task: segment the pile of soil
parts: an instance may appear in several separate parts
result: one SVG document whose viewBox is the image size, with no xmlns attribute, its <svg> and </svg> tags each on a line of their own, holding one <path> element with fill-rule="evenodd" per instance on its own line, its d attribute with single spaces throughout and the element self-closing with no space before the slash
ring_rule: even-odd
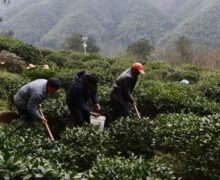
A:
<svg viewBox="0 0 220 180">
<path fill-rule="evenodd" d="M 21 73 L 26 66 L 26 64 L 20 57 L 13 53 L 3 50 L 0 53 L 0 70 L 1 68 L 5 68 L 9 71 L 15 73 Z"/>
<path fill-rule="evenodd" d="M 11 123 L 12 120 L 17 119 L 20 117 L 18 113 L 14 112 L 2 112 L 4 113 L 0 113 L 0 123 L 4 123 L 8 124 Z"/>
</svg>

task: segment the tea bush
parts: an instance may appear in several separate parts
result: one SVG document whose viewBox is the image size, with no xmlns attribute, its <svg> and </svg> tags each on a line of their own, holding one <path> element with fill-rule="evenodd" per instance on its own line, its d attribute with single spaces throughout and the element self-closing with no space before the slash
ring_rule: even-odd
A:
<svg viewBox="0 0 220 180">
<path fill-rule="evenodd" d="M 120 154 L 126 157 L 132 154 L 139 155 L 143 155 L 147 157 L 151 156 L 153 152 L 154 143 L 153 134 L 152 123 L 149 118 L 136 119 L 138 118 L 132 119 L 128 118 L 126 119 L 116 120 L 109 129 L 109 135 L 113 142 L 113 144 L 117 152 L 118 151 L 122 153 Z"/>
<path fill-rule="evenodd" d="M 51 53 L 46 56 L 46 60 L 48 61 L 52 61 L 54 63 L 59 66 L 64 66 L 65 61 L 69 60 L 68 59 L 68 57 L 59 52 L 55 52 Z"/>
<path fill-rule="evenodd" d="M 28 69 L 24 71 L 24 75 L 31 79 L 32 81 L 38 79 L 48 79 L 52 77 L 56 77 L 57 72 L 59 71 L 58 68 L 54 67 L 55 68 L 45 69 L 44 69 L 40 66 L 38 66 L 32 69 Z"/>
<path fill-rule="evenodd" d="M 1 81 L 0 87 L 2 88 L 2 92 L 1 93 L 4 98 L 8 99 L 8 104 L 10 108 L 11 109 L 12 109 L 13 99 L 14 96 L 19 89 L 25 84 L 29 81 L 29 79 L 22 76 L 18 76 L 17 74 L 7 73 L 9 72 L 2 72 L 4 73 L 0 74 L 0 83 Z"/>
<path fill-rule="evenodd" d="M 21 43 L 23 42 L 21 41 L 20 41 L 15 38 L 9 36 L 1 35 L 0 36 L 0 51 L 3 50 L 9 50 L 11 46 L 12 47 L 14 44 Z"/>
<path fill-rule="evenodd" d="M 69 111 L 66 104 L 66 96 L 62 89 L 60 92 L 56 94 L 56 97 L 52 98 L 48 98 L 43 105 L 43 111 L 45 116 L 48 120 L 52 131 L 55 137 L 58 138 L 60 137 L 60 134 L 65 128 L 68 124 L 71 124 L 71 119 Z"/>
<path fill-rule="evenodd" d="M 61 139 L 63 143 L 70 146 L 74 148 L 74 149 L 78 154 L 78 156 L 76 160 L 77 162 L 77 166 L 79 167 L 79 171 L 86 170 L 90 168 L 92 164 L 92 162 L 96 160 L 96 157 L 100 154 L 105 154 L 107 155 L 111 149 L 112 148 L 110 139 L 107 131 L 101 132 L 103 131 L 98 130 L 98 128 L 91 125 L 87 125 L 89 126 L 79 127 L 74 127 L 70 129 L 68 128 L 62 133 L 62 137 Z"/>
<path fill-rule="evenodd" d="M 199 86 L 199 89 L 204 93 L 204 97 L 205 96 L 211 100 L 213 100 L 219 103 L 220 103 L 220 84 L 219 80 L 216 79 L 216 80 L 208 82 L 201 83 Z"/>
<path fill-rule="evenodd" d="M 145 71 L 146 75 L 142 76 L 141 79 L 152 80 L 157 80 L 168 81 L 169 77 L 171 76 L 174 71 L 174 70 L 168 63 L 160 61 L 153 61 L 151 62 L 147 62 L 145 65 Z"/>
<path fill-rule="evenodd" d="M 30 63 L 36 64 L 41 60 L 42 56 L 41 51 L 37 48 L 32 45 L 25 43 L 21 43 L 20 42 L 13 44 L 9 49 L 9 51 L 14 53 L 19 56 L 26 61 Z"/>
<path fill-rule="evenodd" d="M 195 115 L 191 114 L 171 114 L 167 115 L 160 115 L 154 122 L 155 123 L 154 134 L 155 135 L 157 148 L 161 151 L 168 152 L 177 153 L 184 166 L 186 171 L 193 176 L 202 175 L 205 177 L 213 178 L 214 179 L 220 176 L 220 158 L 219 154 L 220 146 L 220 119 L 219 114 L 203 117 L 199 117 Z"/>
<path fill-rule="evenodd" d="M 186 112 L 184 113 L 192 112 L 199 115 L 206 115 L 213 114 L 219 112 L 220 105 L 216 103 L 205 98 L 201 92 L 197 90 L 194 86 L 190 86 L 176 83 L 164 83 L 157 81 L 147 81 L 139 83 L 139 84 L 137 89 L 135 95 L 139 104 L 139 108 L 143 115 L 153 116 L 153 117 L 159 114 L 164 113 L 172 113 L 177 112 L 175 113 Z"/>
<path fill-rule="evenodd" d="M 47 138 L 43 129 L 43 125 L 33 124 L 20 123 L 14 122 L 14 124 L 9 126 L 5 126 L 0 132 L 0 145 L 1 149 L 0 158 L 0 169 L 3 171 L 0 171 L 1 177 L 6 177 L 22 179 L 24 178 L 28 179 L 33 178 L 58 179 L 62 177 L 69 176 L 75 173 L 74 169 L 75 165 L 75 155 L 74 150 L 65 146 L 60 142 L 52 142 Z"/>
<path fill-rule="evenodd" d="M 141 158 L 136 158 L 138 157 L 133 156 L 127 159 L 123 158 L 124 157 L 107 158 L 100 156 L 97 161 L 91 169 L 86 173 L 82 176 L 86 179 L 95 180 L 95 179 L 104 180 L 114 180 L 118 179 L 123 180 L 144 179 L 150 179 L 154 180 L 159 179 L 165 179 L 170 180 L 175 178 L 171 169 L 157 159 L 156 158 L 150 161 L 147 161 Z"/>
</svg>

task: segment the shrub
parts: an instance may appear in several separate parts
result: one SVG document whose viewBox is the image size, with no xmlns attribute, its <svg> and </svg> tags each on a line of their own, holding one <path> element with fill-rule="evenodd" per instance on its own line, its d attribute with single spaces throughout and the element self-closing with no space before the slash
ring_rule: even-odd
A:
<svg viewBox="0 0 220 180">
<path fill-rule="evenodd" d="M 12 48 L 13 44 L 18 43 L 22 43 L 22 42 L 12 37 L 3 35 L 0 35 L 0 51 L 3 50 L 9 50 L 11 46 Z"/>
<path fill-rule="evenodd" d="M 190 83 L 194 82 L 194 83 L 199 81 L 200 77 L 200 73 L 198 72 L 192 71 L 186 70 L 188 71 L 178 70 L 176 71 L 172 74 L 169 77 L 170 80 L 175 81 L 179 81 L 179 82 L 184 79 L 187 79 Z"/>
<path fill-rule="evenodd" d="M 41 51 L 43 57 L 47 56 L 54 52 L 52 49 L 46 49 L 44 48 L 39 50 Z"/>
<path fill-rule="evenodd" d="M 54 53 L 50 53 L 50 54 L 46 56 L 46 58 L 48 61 L 52 61 L 54 63 L 59 66 L 64 66 L 65 61 L 69 60 L 68 59 L 68 57 L 59 52 L 52 52 Z"/>
<path fill-rule="evenodd" d="M 50 141 L 50 139 L 46 138 L 46 134 L 42 124 L 29 124 L 20 122 L 15 122 L 9 126 L 5 126 L 0 132 L 0 144 L 1 150 L 3 154 L 8 155 L 2 159 L 6 159 L 0 163 L 4 168 L 7 176 L 7 173 L 18 175 L 20 175 L 16 178 L 28 175 L 33 178 L 37 174 L 41 174 L 41 176 L 47 179 L 51 179 L 48 177 L 51 176 L 57 179 L 65 176 L 69 174 L 69 172 L 74 173 L 76 155 L 74 151 L 70 147 L 66 146 L 61 142 Z M 14 160 L 8 165 L 9 156 Z M 11 167 L 12 165 L 16 166 L 12 169 Z M 43 166 L 43 171 L 41 167 L 38 166 Z M 13 161 L 16 160 L 16 162 Z"/>
<path fill-rule="evenodd" d="M 174 72 L 174 70 L 167 62 L 159 61 L 153 61 L 151 62 L 147 62 L 145 66 L 145 71 L 146 75 L 141 77 L 142 79 L 153 80 L 160 80 L 167 81 L 169 76 Z"/>
<path fill-rule="evenodd" d="M 220 103 L 220 83 L 218 79 L 213 79 L 215 80 L 211 80 L 208 82 L 204 82 L 200 83 L 199 88 L 204 94 L 205 96 L 211 100 L 215 100 L 216 102 Z"/>
<path fill-rule="evenodd" d="M 67 145 L 71 146 L 78 154 L 78 156 L 76 160 L 77 162 L 77 166 L 79 167 L 78 171 L 86 170 L 90 168 L 92 164 L 92 162 L 96 160 L 97 155 L 102 154 L 108 154 L 111 148 L 111 144 L 109 140 L 108 132 L 106 131 L 99 131 L 98 128 L 93 125 L 87 125 L 89 126 L 79 127 L 67 128 L 62 134 L 62 142 Z"/>
<path fill-rule="evenodd" d="M 175 113 L 186 112 L 184 113 L 192 112 L 200 116 L 212 114 L 219 112 L 219 104 L 214 102 L 210 101 L 204 97 L 202 93 L 192 86 L 187 86 L 182 84 L 172 83 L 162 83 L 158 81 L 146 81 L 141 83 L 140 83 L 135 93 L 135 97 L 136 97 L 139 103 L 139 108 L 143 115 L 151 116 L 155 116 L 162 113 L 170 113 L 177 112 Z"/>
<path fill-rule="evenodd" d="M 23 43 L 18 42 L 20 43 L 16 43 L 12 45 L 9 49 L 9 51 L 14 53 L 19 56 L 25 60 L 30 63 L 37 64 L 41 59 L 42 58 L 41 51 L 37 48 L 32 45 L 25 43 L 21 42 Z"/>
<path fill-rule="evenodd" d="M 219 114 L 205 117 L 199 117 L 192 114 L 171 114 L 167 115 L 160 115 L 154 122 L 155 126 L 154 132 L 158 149 L 164 152 L 170 152 L 178 154 L 178 157 L 181 161 L 187 172 L 193 176 L 204 175 L 202 176 L 216 179 L 220 174 L 219 170 L 220 166 L 219 145 L 220 140 L 219 136 L 220 132 L 220 120 Z"/>
<path fill-rule="evenodd" d="M 56 73 L 57 79 L 58 77 L 61 82 L 61 87 L 65 89 L 66 91 L 68 90 L 70 86 L 72 81 L 74 80 L 76 75 L 80 70 L 74 69 L 75 70 L 69 69 L 63 69 L 63 71 L 60 71 Z"/>
<path fill-rule="evenodd" d="M 70 115 L 68 109 L 66 105 L 66 97 L 65 93 L 62 90 L 56 94 L 56 97 L 46 100 L 44 104 L 43 105 L 43 109 L 45 116 L 48 120 L 52 131 L 55 137 L 56 138 L 60 138 L 60 134 L 65 128 L 68 124 L 71 124 L 71 120 Z"/>
<path fill-rule="evenodd" d="M 0 86 L 3 90 L 3 95 L 7 97 L 9 105 L 9 106 L 12 110 L 13 98 L 14 96 L 19 89 L 25 84 L 29 81 L 28 79 L 23 77 L 24 76 L 19 76 L 15 74 L 4 72 L 0 75 L 0 80 L 1 84 Z"/>
<path fill-rule="evenodd" d="M 109 129 L 110 137 L 116 150 L 117 151 L 121 152 L 122 155 L 126 157 L 132 154 L 133 153 L 136 155 L 143 155 L 147 157 L 151 156 L 153 152 L 153 148 L 154 144 L 153 135 L 152 123 L 148 118 L 138 119 L 132 119 L 126 118 L 128 119 L 122 119 L 115 122 L 114 123 Z"/>
<path fill-rule="evenodd" d="M 135 157 L 133 156 L 128 159 L 122 158 L 124 157 L 106 158 L 101 156 L 90 170 L 82 176 L 87 179 L 93 180 L 97 179 L 102 180 L 114 180 L 119 179 L 123 180 L 144 179 L 165 179 L 170 180 L 175 178 L 171 169 L 157 159 L 156 158 L 150 161 L 145 161 L 144 159 Z"/>
<path fill-rule="evenodd" d="M 56 77 L 57 72 L 59 72 L 58 68 L 54 67 L 55 68 L 45 69 L 44 69 L 40 66 L 36 66 L 35 68 L 29 69 L 24 71 L 24 75 L 31 79 L 32 81 L 38 79 L 48 79 L 52 77 Z"/>
<path fill-rule="evenodd" d="M 175 81 L 179 81 L 179 82 L 184 79 L 186 79 L 191 83 L 197 83 L 200 79 L 201 76 L 204 71 L 205 70 L 197 66 L 190 64 L 184 64 L 177 68 L 176 69 L 168 78 L 170 80 Z"/>
</svg>

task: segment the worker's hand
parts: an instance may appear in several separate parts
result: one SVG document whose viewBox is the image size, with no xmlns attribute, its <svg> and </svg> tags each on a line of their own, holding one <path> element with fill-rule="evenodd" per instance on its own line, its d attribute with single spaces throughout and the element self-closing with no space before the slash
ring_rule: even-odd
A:
<svg viewBox="0 0 220 180">
<path fill-rule="evenodd" d="M 41 122 L 44 124 L 48 122 L 44 117 L 41 117 Z"/>
<path fill-rule="evenodd" d="M 99 103 L 98 102 L 95 106 L 95 111 L 99 112 L 101 109 L 101 107 Z"/>
<path fill-rule="evenodd" d="M 90 112 L 90 114 L 96 118 L 100 116 L 100 114 L 95 112 Z"/>
</svg>

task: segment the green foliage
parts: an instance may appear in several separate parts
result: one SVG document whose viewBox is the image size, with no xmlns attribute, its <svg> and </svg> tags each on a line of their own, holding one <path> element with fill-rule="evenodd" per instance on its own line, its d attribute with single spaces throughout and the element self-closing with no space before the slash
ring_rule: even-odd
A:
<svg viewBox="0 0 220 180">
<path fill-rule="evenodd" d="M 141 83 L 140 82 L 135 94 L 135 96 L 139 104 L 139 108 L 143 115 L 154 116 L 163 113 L 170 113 L 177 112 L 175 113 L 186 112 L 184 113 L 192 112 L 199 115 L 206 115 L 213 114 L 219 112 L 219 104 L 216 103 L 205 98 L 200 91 L 196 88 L 192 86 L 188 86 L 178 83 L 162 83 L 158 81 L 145 81 Z"/>
<path fill-rule="evenodd" d="M 55 53 L 50 53 L 50 54 L 46 56 L 46 58 L 48 61 L 52 61 L 54 63 L 59 66 L 64 66 L 65 61 L 69 60 L 68 59 L 67 55 L 66 55 L 63 53 L 57 52 L 53 52 Z"/>
<path fill-rule="evenodd" d="M 137 119 L 131 119 L 127 118 L 129 119 L 124 119 L 118 120 L 113 124 L 109 130 L 111 139 L 112 139 L 116 150 L 120 152 L 124 156 L 128 156 L 132 154 L 139 155 L 143 155 L 147 157 L 149 157 L 153 152 L 153 148 L 154 144 L 153 139 L 153 134 L 152 123 L 149 118 Z"/>
<path fill-rule="evenodd" d="M 29 179 L 33 178 L 56 179 L 67 177 L 67 179 L 72 179 L 69 177 L 74 175 L 73 165 L 75 164 L 74 157 L 75 155 L 73 151 L 66 146 L 65 146 L 60 142 L 53 142 L 46 138 L 43 130 L 43 126 L 38 124 L 34 124 L 30 125 L 25 123 L 14 122 L 14 124 L 9 126 L 5 126 L 0 132 L 0 143 L 1 148 L 0 155 L 0 175 L 6 179 L 7 177 L 19 179 Z"/>
<path fill-rule="evenodd" d="M 4 35 L 0 35 L 0 50 L 9 50 L 11 46 L 12 48 L 13 44 L 21 43 L 22 42 L 12 37 L 9 37 Z"/>
<path fill-rule="evenodd" d="M 39 50 L 41 51 L 43 57 L 50 55 L 52 52 L 53 54 L 53 50 L 49 49 L 48 49 L 43 48 Z"/>
<path fill-rule="evenodd" d="M 33 45 L 25 43 L 15 43 L 17 44 L 13 44 L 9 49 L 9 51 L 14 53 L 16 54 L 25 60 L 30 63 L 37 64 L 40 60 L 42 55 L 41 54 L 40 50 L 33 46 Z"/>
<path fill-rule="evenodd" d="M 65 128 L 68 124 L 71 124 L 71 120 L 69 112 L 66 105 L 66 97 L 65 93 L 61 90 L 61 92 L 57 93 L 54 98 L 51 98 L 45 101 L 45 102 L 43 105 L 43 110 L 45 115 L 49 122 L 49 124 L 53 133 L 53 134 L 56 138 L 60 138 L 60 135 L 61 133 Z"/>
<path fill-rule="evenodd" d="M 140 39 L 135 42 L 131 43 L 128 47 L 126 51 L 129 55 L 133 55 L 141 59 L 148 59 L 148 57 L 150 54 L 152 49 L 153 49 L 148 40 L 144 38 Z"/>
<path fill-rule="evenodd" d="M 32 81 L 38 79 L 48 79 L 52 77 L 55 77 L 57 72 L 58 72 L 58 68 L 54 67 L 53 67 L 49 69 L 43 69 L 43 67 L 41 66 L 37 66 L 34 68 L 25 70 L 24 73 L 24 75 L 32 80 Z"/>
<path fill-rule="evenodd" d="M 159 61 L 150 61 L 146 63 L 145 66 L 144 65 L 146 75 L 140 77 L 140 81 L 147 79 L 148 80 L 158 80 L 165 81 L 169 80 L 169 78 L 173 73 L 175 71 L 167 62 Z"/>
<path fill-rule="evenodd" d="M 150 179 L 154 180 L 159 179 L 165 179 L 170 180 L 175 178 L 171 169 L 157 159 L 156 158 L 150 161 L 147 161 L 141 158 L 136 158 L 138 157 L 133 156 L 128 159 L 122 158 L 124 157 L 107 158 L 100 156 L 97 161 L 92 168 L 88 172 L 83 175 L 86 179 L 95 180 L 95 179 L 104 180 L 114 180 L 119 179 L 123 180 L 144 179 Z"/>
<path fill-rule="evenodd" d="M 171 114 L 167 115 L 165 114 L 160 116 L 154 121 L 155 127 L 154 131 L 157 145 L 160 150 L 166 152 L 175 152 L 181 161 L 184 166 L 185 170 L 193 176 L 202 175 L 205 177 L 209 177 L 214 179 L 219 177 L 220 173 L 219 169 L 220 165 L 219 163 L 220 161 L 219 156 L 220 140 L 219 136 L 220 132 L 220 121 L 219 114 L 203 117 L 199 117 L 192 114 Z"/>
<path fill-rule="evenodd" d="M 6 72 L 2 72 L 4 73 L 0 74 L 0 79 L 1 85 L 0 83 L 0 88 L 2 88 L 1 95 L 2 98 L 7 98 L 8 100 L 8 104 L 10 108 L 11 109 L 12 109 L 13 99 L 14 96 L 19 89 L 25 84 L 29 81 L 28 79 L 22 76 L 18 76 L 17 74 L 8 73 Z"/>
<path fill-rule="evenodd" d="M 39 62 L 41 58 L 41 51 L 37 48 L 30 44 L 28 44 L 7 35 L 0 35 L 0 50 L 7 50 L 13 53 L 14 53 L 19 56 L 23 59 L 30 63 L 34 63 L 35 64 Z"/>
<path fill-rule="evenodd" d="M 142 119 L 133 118 L 132 113 L 130 118 L 118 120 L 114 119 L 109 100 L 109 95 L 116 77 L 133 63 L 132 59 L 127 57 L 115 58 L 109 58 L 94 54 L 82 54 L 66 50 L 58 51 L 44 52 L 44 59 L 32 69 L 24 71 L 23 75 L 19 75 L 1 71 L 0 78 L 1 83 L 0 88 L 1 98 L 11 98 L 22 85 L 27 83 L 30 79 L 47 78 L 54 76 L 60 78 L 63 88 L 52 98 L 46 100 L 43 104 L 43 110 L 56 140 L 51 142 L 42 124 L 27 124 L 13 123 L 0 128 L 0 177 L 8 177 L 12 179 L 36 178 L 47 179 L 75 179 L 82 177 L 90 179 L 144 179 L 148 177 L 152 179 L 174 179 L 172 172 L 179 177 L 197 179 L 217 179 L 219 175 L 219 133 L 219 113 L 220 108 L 218 103 L 219 89 L 218 85 L 219 77 L 219 72 L 208 69 L 204 69 L 191 65 L 186 65 L 179 67 L 171 67 L 168 63 L 159 61 L 144 63 L 146 75 L 140 77 L 134 93 Z M 66 105 L 66 96 L 65 92 L 76 74 L 81 70 L 96 73 L 100 78 L 100 83 L 98 91 L 102 108 L 101 113 L 106 116 L 108 120 L 112 120 L 112 124 L 102 132 L 93 126 L 74 127 L 73 123 Z M 186 78 L 195 84 L 185 85 L 175 81 L 179 81 Z M 49 64 L 50 70 L 41 69 L 42 64 Z M 134 111 L 131 106 L 129 111 Z M 171 113 L 182 113 L 180 114 L 169 114 Z M 151 119 L 146 117 L 150 115 Z"/>
<path fill-rule="evenodd" d="M 220 84 L 218 78 L 215 79 L 208 82 L 201 83 L 199 86 L 199 89 L 203 92 L 206 97 L 212 100 L 214 100 L 219 103 L 220 103 Z"/>
<path fill-rule="evenodd" d="M 78 154 L 78 156 L 76 160 L 80 171 L 89 169 L 91 166 L 93 161 L 95 161 L 97 156 L 100 154 L 109 154 L 107 153 L 112 149 L 107 130 L 103 132 L 98 130 L 98 128 L 91 125 L 88 126 L 80 127 L 74 127 L 70 129 L 68 128 L 63 132 L 62 137 L 62 142 L 67 145 L 71 146 Z"/>
</svg>

